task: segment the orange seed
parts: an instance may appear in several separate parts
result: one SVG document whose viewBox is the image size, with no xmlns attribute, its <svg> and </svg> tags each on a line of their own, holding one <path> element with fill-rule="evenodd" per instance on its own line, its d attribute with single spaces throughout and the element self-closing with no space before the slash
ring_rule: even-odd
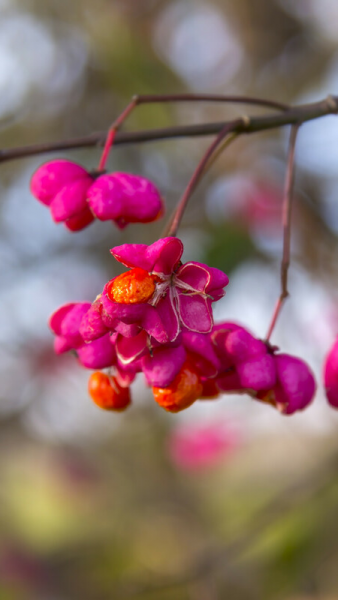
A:
<svg viewBox="0 0 338 600">
<path fill-rule="evenodd" d="M 99 371 L 98 371 L 91 374 L 88 384 L 88 391 L 90 396 L 96 405 L 105 410 L 121 411 L 127 408 L 131 402 L 129 388 L 122 388 L 115 379 Z"/>
<path fill-rule="evenodd" d="M 146 303 L 151 297 L 155 290 L 155 284 L 157 277 L 149 274 L 146 270 L 139 268 L 135 268 L 118 276 L 111 281 L 108 286 L 108 296 L 112 301 L 123 304 Z"/>
<path fill-rule="evenodd" d="M 154 387 L 152 388 L 155 400 L 161 407 L 170 412 L 176 413 L 187 408 L 202 395 L 203 387 L 199 377 L 195 370 L 186 362 L 169 386 L 164 388 Z"/>
</svg>

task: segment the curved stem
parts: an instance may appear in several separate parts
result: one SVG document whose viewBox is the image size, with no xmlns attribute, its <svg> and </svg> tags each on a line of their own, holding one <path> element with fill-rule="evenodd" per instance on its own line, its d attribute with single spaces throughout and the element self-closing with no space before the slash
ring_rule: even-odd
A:
<svg viewBox="0 0 338 600">
<path fill-rule="evenodd" d="M 108 158 L 110 150 L 114 142 L 116 134 L 118 129 L 133 110 L 136 106 L 138 102 L 138 98 L 136 96 L 127 106 L 120 115 L 113 123 L 109 129 L 104 147 L 97 171 L 103 171 L 105 168 L 106 162 Z"/>
<path fill-rule="evenodd" d="M 194 137 L 214 135 L 218 133 L 227 125 L 238 123 L 235 130 L 238 134 L 247 133 L 253 133 L 308 121 L 332 114 L 338 114 L 338 97 L 330 95 L 324 100 L 314 103 L 292 107 L 284 112 L 256 117 L 250 117 L 250 122 L 237 121 L 178 126 L 132 132 L 117 132 L 114 141 L 114 145 L 120 145 L 187 137 Z M 4 149 L 0 150 L 0 162 L 18 159 L 46 153 L 104 145 L 107 136 L 106 132 L 100 132 L 77 138 L 73 138 L 50 143 L 43 143 Z"/>
<path fill-rule="evenodd" d="M 288 271 L 290 263 L 291 224 L 292 201 L 293 197 L 294 169 L 295 146 L 299 127 L 299 125 L 293 125 L 291 129 L 289 144 L 288 158 L 285 185 L 283 204 L 283 252 L 281 264 L 281 292 L 276 304 L 266 338 L 266 341 L 269 341 L 286 298 L 289 296 L 288 287 Z"/>
<path fill-rule="evenodd" d="M 97 171 L 103 171 L 116 135 L 117 131 L 125 120 L 136 107 L 141 104 L 158 103 L 196 102 L 206 102 L 237 103 L 255 105 L 278 110 L 284 111 L 288 110 L 289 106 L 281 103 L 263 99 L 240 96 L 230 96 L 205 94 L 201 95 L 195 94 L 176 94 L 172 95 L 135 95 L 121 114 L 113 123 L 109 129 L 104 147 Z"/>
<path fill-rule="evenodd" d="M 289 110 L 290 106 L 283 103 L 254 97 L 250 97 L 238 95 L 223 95 L 201 94 L 173 94 L 169 95 L 148 95 L 134 96 L 133 100 L 135 104 L 156 103 L 196 102 L 207 102 L 234 103 L 260 106 L 262 107 L 284 111 Z"/>
<path fill-rule="evenodd" d="M 214 152 L 228 134 L 234 131 L 239 123 L 245 120 L 244 118 L 228 124 L 224 127 L 209 147 L 196 168 L 187 186 L 183 195 L 180 200 L 168 225 L 166 229 L 166 236 L 176 236 L 177 231 L 187 205 L 190 198 L 193 192 L 201 178 L 206 168 L 208 163 L 211 159 Z"/>
<path fill-rule="evenodd" d="M 229 145 L 237 138 L 239 134 L 236 132 L 234 132 L 227 137 L 214 152 L 212 156 L 211 156 L 202 173 L 202 178 L 206 172 L 210 170 L 219 157 L 228 146 Z"/>
</svg>

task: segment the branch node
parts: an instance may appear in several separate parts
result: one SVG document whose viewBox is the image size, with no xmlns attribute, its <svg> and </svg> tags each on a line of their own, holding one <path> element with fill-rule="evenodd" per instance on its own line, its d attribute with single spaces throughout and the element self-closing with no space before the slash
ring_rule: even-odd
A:
<svg viewBox="0 0 338 600">
<path fill-rule="evenodd" d="M 246 128 L 250 127 L 251 123 L 251 120 L 249 116 L 247 115 L 243 115 L 241 118 L 242 121 L 245 128 Z"/>
</svg>

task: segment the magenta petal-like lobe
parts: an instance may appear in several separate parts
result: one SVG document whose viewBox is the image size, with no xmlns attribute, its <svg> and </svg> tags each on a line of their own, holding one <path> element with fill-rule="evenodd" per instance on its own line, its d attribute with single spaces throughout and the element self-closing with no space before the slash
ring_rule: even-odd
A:
<svg viewBox="0 0 338 600">
<path fill-rule="evenodd" d="M 170 275 L 174 269 L 178 264 L 183 252 L 183 244 L 178 238 L 168 237 L 159 240 L 149 246 L 142 244 L 126 244 L 112 248 L 111 252 L 117 260 L 126 266 L 143 268 L 149 272 L 153 272 L 162 275 Z"/>
<path fill-rule="evenodd" d="M 135 337 L 140 331 L 140 326 L 135 324 L 128 324 L 124 323 L 121 321 L 117 321 L 117 322 L 115 326 L 115 331 L 119 333 L 125 337 Z"/>
<path fill-rule="evenodd" d="M 270 389 L 276 384 L 276 369 L 273 357 L 266 354 L 266 355 L 255 357 L 237 365 L 237 372 L 239 376 L 241 385 L 244 388 L 252 389 L 256 391 Z"/>
<path fill-rule="evenodd" d="M 67 219 L 64 222 L 65 227 L 70 231 L 73 232 L 79 231 L 85 228 L 89 225 L 94 221 L 94 217 L 87 206 L 84 210 L 74 216 Z"/>
<path fill-rule="evenodd" d="M 83 317 L 91 306 L 90 303 L 71 303 L 62 306 L 51 315 L 49 322 L 50 327 L 57 337 L 54 342 L 54 348 L 56 353 L 60 354 L 69 350 L 78 348 L 85 342 L 79 332 L 81 321 Z"/>
<path fill-rule="evenodd" d="M 140 368 L 139 367 L 135 365 L 135 371 L 134 369 L 134 365 L 133 363 L 133 368 L 126 368 L 118 364 L 115 367 L 114 377 L 115 377 L 118 383 L 121 387 L 129 387 L 134 380 L 136 375 L 136 372 L 140 370 Z"/>
<path fill-rule="evenodd" d="M 64 337 L 60 336 L 56 336 L 55 340 L 54 341 L 54 350 L 56 354 L 61 354 L 69 351 L 74 348 L 72 346 Z"/>
<path fill-rule="evenodd" d="M 254 357 L 266 354 L 267 350 L 265 345 L 262 341 L 255 338 L 247 331 L 243 328 L 239 328 L 231 332 L 230 332 L 226 339 L 225 344 L 226 351 L 233 359 L 235 363 L 242 362 Z"/>
<path fill-rule="evenodd" d="M 207 300 L 201 296 L 181 293 L 178 289 L 178 307 L 179 315 L 183 325 L 189 330 L 201 333 L 208 333 L 212 330 L 213 322 L 211 311 Z"/>
<path fill-rule="evenodd" d="M 98 339 L 88 343 L 78 348 L 77 352 L 79 360 L 84 367 L 91 369 L 103 369 L 112 366 L 116 361 L 116 353 L 114 345 L 111 343 L 109 334 L 106 335 Z"/>
<path fill-rule="evenodd" d="M 153 307 L 148 304 L 145 305 L 146 309 L 142 319 L 141 324 L 145 331 L 151 336 L 159 343 L 167 343 L 169 340 L 165 325 L 164 324 L 158 311 Z"/>
<path fill-rule="evenodd" d="M 106 175 L 102 175 L 95 180 L 88 192 L 88 202 L 91 209 L 97 218 L 103 221 L 108 220 L 113 220 L 120 216 L 122 208 L 123 194 L 119 183 L 115 176 L 117 174 L 110 174 Z"/>
<path fill-rule="evenodd" d="M 171 383 L 182 367 L 186 358 L 186 352 L 182 346 L 170 348 L 158 348 L 153 351 L 153 357 L 148 354 L 142 358 L 142 369 L 148 385 L 158 387 L 166 387 Z"/>
<path fill-rule="evenodd" d="M 242 388 L 241 382 L 238 373 L 233 369 L 229 369 L 216 378 L 216 382 L 219 389 L 224 392 L 229 392 L 244 393 L 246 390 Z"/>
<path fill-rule="evenodd" d="M 62 322 L 67 314 L 78 304 L 76 303 L 67 303 L 59 308 L 53 313 L 49 319 L 49 326 L 53 332 L 57 335 L 61 335 L 61 328 Z"/>
<path fill-rule="evenodd" d="M 219 359 L 224 370 L 233 366 L 234 362 L 233 356 L 229 354 L 226 348 L 226 340 L 230 332 L 241 328 L 237 324 L 230 322 L 222 322 L 224 323 L 215 324 L 211 333 L 210 336 L 211 341 L 215 349 L 215 351 Z"/>
<path fill-rule="evenodd" d="M 114 173 L 99 177 L 92 186 L 88 194 L 89 204 L 96 217 L 103 221 L 111 219 L 115 220 L 119 226 L 129 223 L 136 222 L 149 222 L 157 218 L 162 209 L 162 201 L 159 193 L 153 183 L 142 177 L 125 173 Z"/>
<path fill-rule="evenodd" d="M 126 338 L 119 334 L 116 341 L 116 348 L 117 356 L 119 360 L 123 365 L 127 365 L 131 363 L 142 356 L 146 352 L 148 351 L 148 336 L 145 331 L 141 331 L 137 336 L 130 338 Z"/>
<path fill-rule="evenodd" d="M 185 285 L 197 291 L 212 295 L 213 290 L 217 290 L 217 293 L 221 298 L 224 294 L 223 288 L 228 284 L 229 280 L 227 275 L 218 269 L 210 267 L 201 263 L 191 261 L 182 265 L 179 269 L 176 276 L 177 280 L 177 285 L 180 286 Z"/>
<path fill-rule="evenodd" d="M 82 213 L 87 207 L 87 192 L 92 183 L 92 179 L 89 177 L 79 179 L 64 186 L 54 197 L 50 204 L 51 215 L 55 222 L 61 222 Z"/>
<path fill-rule="evenodd" d="M 123 245 L 115 247 L 110 250 L 116 260 L 128 267 L 138 267 L 150 272 L 152 269 L 153 264 L 152 263 L 151 257 L 148 256 L 148 250 L 149 246 L 142 244 L 123 244 Z"/>
<path fill-rule="evenodd" d="M 165 343 L 169 340 L 166 331 L 159 314 L 156 309 L 149 304 L 145 303 L 127 304 L 121 304 L 111 301 L 104 292 L 102 295 L 102 319 L 104 324 L 111 330 L 115 330 L 119 320 L 128 325 L 137 325 L 145 330 L 151 336 L 161 343 Z"/>
<path fill-rule="evenodd" d="M 338 408 L 338 339 L 337 339 L 330 350 L 325 360 L 324 367 L 324 383 L 326 395 L 329 403 L 332 407 Z"/>
<path fill-rule="evenodd" d="M 78 303 L 67 313 L 62 321 L 61 326 L 61 335 L 71 344 L 73 348 L 77 348 L 83 344 L 83 339 L 79 332 L 80 327 L 82 319 L 91 306 L 90 303 Z"/>
<path fill-rule="evenodd" d="M 105 287 L 101 297 L 102 311 L 101 313 L 103 322 L 110 330 L 115 330 L 116 320 L 121 320 L 127 324 L 140 324 L 144 315 L 147 311 L 147 304 L 143 303 L 129 304 L 122 304 L 111 301 L 106 294 Z"/>
<path fill-rule="evenodd" d="M 179 334 L 180 330 L 180 325 L 178 315 L 175 308 L 173 298 L 171 292 L 167 292 L 167 294 L 162 298 L 161 298 L 156 307 L 156 309 L 159 315 L 167 333 L 168 339 L 170 342 L 175 341 Z"/>
<path fill-rule="evenodd" d="M 291 414 L 298 410 L 304 409 L 312 400 L 315 394 L 316 386 L 314 377 L 310 369 L 306 363 L 299 358 L 283 354 L 275 356 L 276 369 L 277 371 L 278 385 L 275 390 L 276 403 L 281 405 L 281 409 L 284 414 Z"/>
<path fill-rule="evenodd" d="M 180 286 L 180 282 L 182 282 L 191 288 L 195 290 L 200 292 L 204 292 L 209 281 L 210 277 L 208 269 L 205 265 L 195 262 L 189 262 L 182 265 L 179 269 L 176 276 L 178 286 Z"/>
<path fill-rule="evenodd" d="M 103 322 L 101 315 L 101 311 L 102 307 L 101 305 L 100 298 L 93 303 L 89 309 L 85 314 L 82 319 L 79 331 L 81 335 L 85 341 L 92 341 L 105 335 L 109 330 Z"/>
<path fill-rule="evenodd" d="M 44 204 L 48 206 L 56 194 L 66 185 L 80 178 L 88 177 L 88 173 L 84 168 L 77 164 L 67 160 L 62 159 L 58 160 L 50 161 L 40 166 L 33 175 L 30 186 L 32 194 Z"/>
<path fill-rule="evenodd" d="M 194 355 L 194 364 L 201 375 L 208 378 L 215 377 L 221 368 L 221 364 L 214 350 L 214 348 L 209 336 L 203 334 L 192 332 L 184 332 L 182 336 L 182 342 L 185 348 L 189 353 Z"/>
<path fill-rule="evenodd" d="M 178 238 L 172 237 L 168 237 L 159 240 L 150 246 L 149 247 L 149 253 L 154 259 L 152 271 L 157 274 L 162 275 L 170 275 L 176 268 L 181 258 L 183 251 L 183 244 Z"/>
<path fill-rule="evenodd" d="M 213 296 L 215 300 L 219 299 L 223 296 L 225 292 L 224 292 L 223 288 L 227 286 L 229 282 L 228 276 L 222 271 L 216 268 L 212 267 L 207 267 L 210 277 L 210 278 L 205 291 L 209 294 Z"/>
</svg>

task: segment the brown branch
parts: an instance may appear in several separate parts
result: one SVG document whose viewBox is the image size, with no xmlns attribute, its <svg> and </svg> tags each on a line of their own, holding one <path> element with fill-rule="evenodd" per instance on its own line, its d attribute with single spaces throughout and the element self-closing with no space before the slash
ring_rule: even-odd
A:
<svg viewBox="0 0 338 600">
<path fill-rule="evenodd" d="M 328 96 L 328 98 L 319 102 L 293 107 L 281 113 L 256 117 L 250 117 L 250 122 L 240 121 L 235 130 L 238 134 L 245 133 L 252 133 L 294 124 L 299 124 L 331 114 L 338 114 L 338 96 Z M 117 132 L 114 142 L 114 146 L 135 143 L 139 143 L 177 138 L 205 136 L 218 134 L 226 126 L 235 121 L 230 122 L 212 123 L 197 125 L 188 125 L 132 132 Z M 0 150 L 0 162 L 53 152 L 104 145 L 106 138 L 106 132 L 100 132 L 77 138 L 62 140 L 57 142 L 37 144 Z"/>
<path fill-rule="evenodd" d="M 287 285 L 288 281 L 288 271 L 290 263 L 291 222 L 294 175 L 294 165 L 295 147 L 299 125 L 293 125 L 291 129 L 289 144 L 288 160 L 287 165 L 284 194 L 283 205 L 283 252 L 281 264 L 281 292 L 276 304 L 266 339 L 268 342 L 270 338 L 285 300 L 289 294 Z"/>
<path fill-rule="evenodd" d="M 285 111 L 289 109 L 289 106 L 278 102 L 256 98 L 240 96 L 217 95 L 207 94 L 200 95 L 196 94 L 173 94 L 169 95 L 135 95 L 116 120 L 112 124 L 108 131 L 104 148 L 98 168 L 99 172 L 103 171 L 111 148 L 118 130 L 134 109 L 142 104 L 161 103 L 204 102 L 237 103 L 261 106 L 267 108 Z"/>
<path fill-rule="evenodd" d="M 233 95 L 192 94 L 172 94 L 170 95 L 136 95 L 133 97 L 131 102 L 134 106 L 149 103 L 159 103 L 202 102 L 233 103 L 261 106 L 261 107 L 286 111 L 291 107 L 283 103 L 252 97 Z"/>
</svg>

